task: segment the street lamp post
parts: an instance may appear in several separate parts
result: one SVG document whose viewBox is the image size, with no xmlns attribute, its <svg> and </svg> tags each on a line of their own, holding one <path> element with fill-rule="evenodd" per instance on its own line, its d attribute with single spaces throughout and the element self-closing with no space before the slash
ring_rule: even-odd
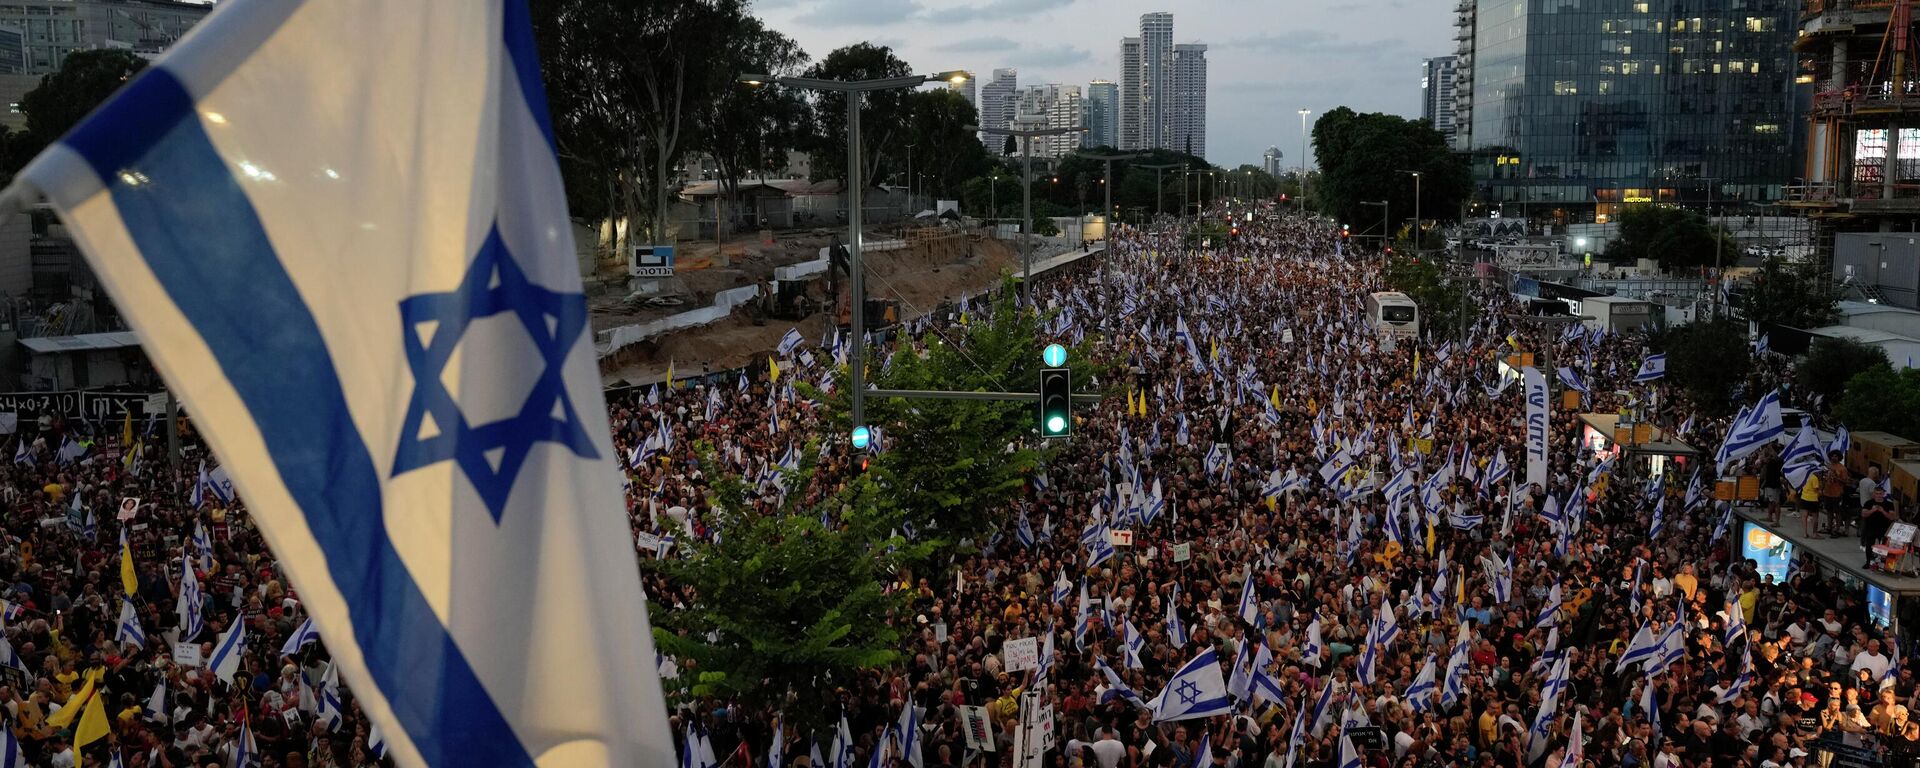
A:
<svg viewBox="0 0 1920 768">
<path fill-rule="evenodd" d="M 1416 187 L 1415 210 L 1415 216 L 1413 228 L 1414 246 L 1414 254 L 1419 254 L 1422 249 L 1421 231 L 1423 227 L 1423 221 L 1420 214 L 1421 206 L 1421 172 L 1402 170 L 1401 173 L 1411 175 L 1415 182 Z"/>
<path fill-rule="evenodd" d="M 1104 213 L 1105 218 L 1103 251 L 1110 259 L 1114 213 L 1112 199 L 1113 182 L 1112 177 L 1113 161 L 1141 157 L 1138 152 L 1128 154 L 1114 154 L 1097 156 L 1104 162 L 1105 172 L 1103 185 L 1105 189 Z"/>
<path fill-rule="evenodd" d="M 1156 216 L 1164 215 L 1163 202 L 1163 171 L 1181 166 L 1176 163 L 1156 165 L 1136 165 L 1137 168 L 1156 171 Z"/>
<path fill-rule="evenodd" d="M 1032 175 L 1032 139 L 1086 131 L 1084 127 L 1047 128 L 1039 129 L 983 128 L 969 126 L 964 130 L 976 130 L 989 135 L 1013 136 L 1022 139 L 1023 169 L 1023 219 L 1021 227 L 1023 252 L 1022 303 L 1031 308 L 1032 262 L 1032 241 L 1031 190 L 1033 182 Z"/>
<path fill-rule="evenodd" d="M 910 218 L 913 214 L 913 179 L 912 168 L 913 156 L 912 151 L 915 145 L 911 143 L 906 143 L 907 155 L 906 198 L 906 202 L 903 213 Z"/>
<path fill-rule="evenodd" d="M 1384 257 L 1388 238 L 1387 231 L 1390 220 L 1390 200 L 1383 200 L 1379 201 L 1361 201 L 1360 205 L 1371 206 L 1378 206 L 1383 208 L 1383 219 L 1381 239 L 1382 243 L 1382 256 Z"/>
<path fill-rule="evenodd" d="M 1307 119 L 1312 111 L 1306 108 L 1302 108 L 1297 111 L 1301 118 L 1302 136 L 1302 145 L 1300 158 L 1301 164 L 1300 180 L 1301 184 L 1301 195 L 1304 199 L 1306 195 L 1308 168 L 1309 163 L 1307 149 L 1308 142 Z"/>
<path fill-rule="evenodd" d="M 931 75 L 912 75 L 856 81 L 845 81 L 806 77 L 776 77 L 760 74 L 740 75 L 737 81 L 752 86 L 774 84 L 809 90 L 842 94 L 847 102 L 848 130 L 848 249 L 850 329 L 849 371 L 851 427 L 856 430 L 864 426 L 865 372 L 864 368 L 865 334 L 864 290 L 862 253 L 862 150 L 860 136 L 860 102 L 863 94 L 879 91 L 917 87 L 931 80 L 938 80 L 954 83 L 964 82 L 967 76 L 965 71 L 950 71 Z"/>
</svg>

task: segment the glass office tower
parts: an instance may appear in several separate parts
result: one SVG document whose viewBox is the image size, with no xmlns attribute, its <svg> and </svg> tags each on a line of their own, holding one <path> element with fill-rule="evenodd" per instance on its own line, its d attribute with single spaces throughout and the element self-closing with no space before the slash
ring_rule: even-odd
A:
<svg viewBox="0 0 1920 768">
<path fill-rule="evenodd" d="M 1479 0 L 1475 20 L 1471 132 L 1480 199 L 1501 214 L 1575 222 L 1608 221 L 1626 204 L 1657 201 L 1709 207 L 1725 216 L 1754 211 L 1753 203 L 1776 200 L 1795 173 L 1800 110 L 1793 49 L 1800 0 Z"/>
</svg>

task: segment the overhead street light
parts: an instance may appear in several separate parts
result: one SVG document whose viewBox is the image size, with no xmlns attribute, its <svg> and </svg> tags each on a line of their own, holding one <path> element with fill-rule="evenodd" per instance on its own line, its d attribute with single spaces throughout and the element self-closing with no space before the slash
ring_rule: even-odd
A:
<svg viewBox="0 0 1920 768">
<path fill-rule="evenodd" d="M 1105 197 L 1104 212 L 1105 218 L 1103 250 L 1106 255 L 1111 256 L 1112 233 L 1114 213 L 1112 201 L 1112 167 L 1114 161 L 1137 158 L 1144 155 L 1140 153 L 1130 153 L 1126 154 L 1088 155 L 1083 156 L 1103 161 L 1105 166 L 1105 175 L 1102 183 L 1105 188 Z"/>
<path fill-rule="evenodd" d="M 1136 165 L 1137 168 L 1156 171 L 1156 217 L 1164 214 L 1162 200 L 1164 191 L 1162 173 L 1167 170 L 1182 167 L 1183 163 L 1170 163 L 1155 165 Z"/>
<path fill-rule="evenodd" d="M 1023 169 L 1023 221 L 1021 226 L 1023 251 L 1022 301 L 1031 308 L 1032 260 L 1032 237 L 1031 192 L 1032 182 L 1031 147 L 1032 139 L 1086 132 L 1086 127 L 1070 127 L 1027 129 L 999 128 L 981 128 L 977 126 L 965 126 L 963 130 L 980 132 L 984 134 L 1017 137 L 1022 140 Z"/>
<path fill-rule="evenodd" d="M 1422 241 L 1421 232 L 1423 228 L 1423 224 L 1420 213 L 1421 205 L 1421 182 L 1422 172 L 1402 169 L 1399 173 L 1411 175 L 1414 179 L 1416 186 L 1414 232 L 1414 251 L 1416 255 L 1420 253 L 1422 248 Z"/>
<path fill-rule="evenodd" d="M 844 81 L 810 77 L 743 74 L 737 77 L 738 82 L 757 87 L 774 84 L 792 88 L 845 94 L 847 103 L 848 125 L 848 247 L 850 330 L 851 344 L 849 353 L 851 426 L 857 431 L 865 427 L 864 417 L 865 379 L 864 361 L 865 341 L 865 318 L 862 249 L 862 168 L 863 162 L 860 138 L 860 95 L 878 91 L 917 87 L 929 81 L 965 82 L 968 74 L 962 70 L 951 70 L 928 75 L 914 75 L 854 81 Z"/>
</svg>

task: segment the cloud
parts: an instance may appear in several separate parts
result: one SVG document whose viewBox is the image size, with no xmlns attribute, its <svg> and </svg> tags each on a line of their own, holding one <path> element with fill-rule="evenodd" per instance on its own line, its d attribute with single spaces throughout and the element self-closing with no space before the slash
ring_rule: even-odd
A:
<svg viewBox="0 0 1920 768">
<path fill-rule="evenodd" d="M 1042 15 L 1073 5 L 1077 0 L 993 0 L 979 5 L 951 7 L 927 12 L 926 19 L 940 23 L 953 23 L 975 21 L 997 21 Z"/>
<path fill-rule="evenodd" d="M 1278 34 L 1270 33 L 1231 39 L 1216 47 L 1232 50 L 1252 50 L 1270 53 L 1291 54 L 1308 54 L 1320 56 L 1359 55 L 1376 55 L 1406 49 L 1408 44 L 1398 39 L 1367 41 L 1343 40 L 1334 35 L 1320 34 L 1297 29 Z"/>
<path fill-rule="evenodd" d="M 1020 44 L 1008 38 L 1001 36 L 990 36 L 961 39 L 935 46 L 935 50 L 946 52 L 1001 52 L 1014 50 L 1020 48 Z"/>
<path fill-rule="evenodd" d="M 915 0 L 819 0 L 795 19 L 803 24 L 826 27 L 845 26 L 883 26 L 895 24 L 915 18 L 923 12 L 922 6 Z"/>
<path fill-rule="evenodd" d="M 1062 46 L 1026 46 L 1019 51 L 1004 57 L 1008 62 L 1017 67 L 1043 68 L 1072 66 L 1092 60 L 1092 54 L 1084 49 Z"/>
</svg>

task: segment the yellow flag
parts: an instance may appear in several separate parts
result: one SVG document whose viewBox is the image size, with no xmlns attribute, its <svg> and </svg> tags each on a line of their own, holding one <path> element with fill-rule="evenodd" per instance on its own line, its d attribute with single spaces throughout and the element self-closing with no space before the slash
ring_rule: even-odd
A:
<svg viewBox="0 0 1920 768">
<path fill-rule="evenodd" d="M 1217 360 L 1218 356 L 1218 348 L 1217 339 L 1210 340 L 1210 349 L 1209 360 Z"/>
<path fill-rule="evenodd" d="M 1280 406 L 1280 401 L 1278 395 L 1278 391 L 1277 384 L 1273 385 L 1269 400 L 1270 404 L 1277 410 Z"/>
<path fill-rule="evenodd" d="M 1145 392 L 1141 390 L 1139 397 L 1139 405 L 1138 416 L 1145 417 L 1148 415 L 1147 410 L 1147 401 Z"/>
<path fill-rule="evenodd" d="M 109 722 L 101 696 L 92 697 L 86 705 L 75 732 L 74 746 L 83 747 L 108 735 L 110 729 Z M 76 768 L 80 765 L 76 749 Z"/>
<path fill-rule="evenodd" d="M 1413 357 L 1413 375 L 1418 378 L 1420 365 L 1420 355 L 1418 350 L 1416 350 Z"/>
<path fill-rule="evenodd" d="M 670 391 L 674 388 L 674 364 L 671 360 L 668 369 L 667 369 L 665 385 L 667 390 Z"/>
<path fill-rule="evenodd" d="M 1463 577 L 1456 579 L 1456 604 L 1464 605 L 1466 601 L 1465 585 L 1466 579 Z"/>
<path fill-rule="evenodd" d="M 131 417 L 131 411 L 129 408 L 124 414 L 121 445 L 126 446 L 131 445 L 133 441 L 133 427 Z"/>
<path fill-rule="evenodd" d="M 56 728 L 64 728 L 71 724 L 81 713 L 84 705 L 93 695 L 96 675 L 96 671 L 89 670 L 85 675 L 83 687 L 71 697 L 60 710 L 47 718 L 46 723 L 50 726 Z"/>
<path fill-rule="evenodd" d="M 1435 550 L 1436 531 L 1434 525 L 1426 524 L 1425 538 L 1426 552 L 1431 555 Z"/>
<path fill-rule="evenodd" d="M 777 382 L 780 374 L 780 370 L 772 356 L 768 358 L 769 375 L 769 383 Z"/>
<path fill-rule="evenodd" d="M 137 593 L 137 577 L 126 532 L 123 528 L 121 535 L 121 549 L 122 561 L 120 569 L 121 580 L 126 594 L 131 596 Z"/>
<path fill-rule="evenodd" d="M 141 442 L 133 442 L 127 445 L 126 452 L 122 459 L 123 469 L 131 473 L 137 463 L 137 459 L 142 447 Z"/>
</svg>

